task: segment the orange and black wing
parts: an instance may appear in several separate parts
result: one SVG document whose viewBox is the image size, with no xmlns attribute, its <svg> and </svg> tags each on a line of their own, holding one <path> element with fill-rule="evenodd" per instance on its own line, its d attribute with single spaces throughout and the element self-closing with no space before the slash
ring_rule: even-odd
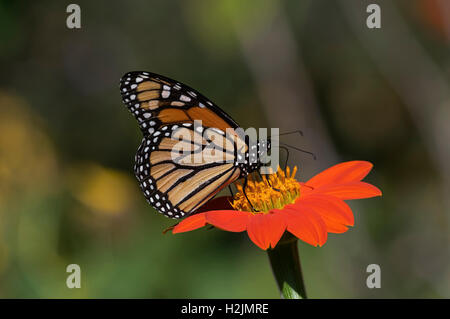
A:
<svg viewBox="0 0 450 319">
<path fill-rule="evenodd" d="M 124 75 L 120 87 L 124 102 L 136 118 L 143 133 L 144 137 L 136 155 L 134 171 L 143 192 L 148 202 L 161 213 L 170 218 L 181 218 L 193 213 L 226 186 L 238 179 L 241 173 L 236 161 L 236 155 L 246 148 L 245 141 L 235 134 L 227 135 L 227 129 L 234 129 L 239 126 L 222 110 L 198 92 L 179 82 L 148 72 L 131 72 Z M 201 120 L 201 126 L 194 126 L 194 120 Z"/>
<path fill-rule="evenodd" d="M 238 128 L 237 123 L 227 114 L 211 101 L 195 90 L 186 85 L 163 76 L 148 72 L 134 71 L 125 74 L 120 81 L 120 89 L 123 101 L 138 121 L 140 127 L 144 135 L 151 134 L 159 127 L 170 124 L 191 123 L 195 120 L 201 120 L 204 127 L 215 127 L 225 132 L 227 128 Z"/>
<path fill-rule="evenodd" d="M 226 137 L 223 131 L 201 127 L 207 134 L 200 134 L 191 123 L 185 123 L 180 126 L 176 124 L 163 126 L 152 135 L 144 137 L 136 155 L 135 174 L 140 183 L 141 188 L 148 202 L 161 213 L 172 218 L 181 218 L 194 212 L 226 186 L 238 179 L 240 175 L 240 169 L 235 163 L 234 141 Z M 221 145 L 214 148 L 214 152 L 210 151 L 213 143 Z M 206 131 L 212 131 L 213 137 Z M 220 139 L 224 140 L 218 143 Z"/>
</svg>

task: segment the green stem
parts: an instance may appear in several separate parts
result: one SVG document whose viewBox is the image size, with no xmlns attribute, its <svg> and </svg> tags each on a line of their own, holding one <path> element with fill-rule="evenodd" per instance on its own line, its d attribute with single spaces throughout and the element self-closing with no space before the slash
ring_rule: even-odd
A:
<svg viewBox="0 0 450 319">
<path fill-rule="evenodd" d="M 286 232 L 274 249 L 270 249 L 267 251 L 272 269 L 279 288 L 281 293 L 281 297 L 287 299 L 305 299 L 307 298 L 303 280 L 298 251 L 297 246 L 297 238 L 287 232 Z"/>
</svg>

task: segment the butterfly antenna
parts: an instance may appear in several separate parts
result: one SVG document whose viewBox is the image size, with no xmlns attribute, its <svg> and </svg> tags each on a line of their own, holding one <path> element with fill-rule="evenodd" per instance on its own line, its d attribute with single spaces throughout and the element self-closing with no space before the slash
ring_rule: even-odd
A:
<svg viewBox="0 0 450 319">
<path fill-rule="evenodd" d="M 293 130 L 295 131 L 290 131 L 277 134 L 280 136 L 286 135 L 297 134 L 297 133 L 301 135 L 299 136 L 304 136 L 303 132 L 300 130 Z"/>
<path fill-rule="evenodd" d="M 277 134 L 276 136 L 283 136 L 287 135 L 298 134 L 302 137 L 304 136 L 303 131 L 299 130 L 293 130 L 295 131 L 290 131 Z M 270 138 L 273 136 L 269 135 L 268 138 Z"/>
<path fill-rule="evenodd" d="M 312 156 L 314 160 L 317 160 L 317 158 L 315 154 L 311 152 L 295 147 L 281 142 L 279 142 L 279 144 L 285 147 L 287 147 L 304 153 L 308 154 Z"/>
</svg>

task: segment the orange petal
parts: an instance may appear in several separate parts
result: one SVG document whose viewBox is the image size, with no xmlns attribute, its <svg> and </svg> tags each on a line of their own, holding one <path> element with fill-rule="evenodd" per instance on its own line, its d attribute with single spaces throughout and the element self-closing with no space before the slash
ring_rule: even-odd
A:
<svg viewBox="0 0 450 319">
<path fill-rule="evenodd" d="M 326 195 L 310 195 L 301 200 L 302 205 L 306 205 L 315 211 L 322 219 L 325 223 L 328 232 L 335 233 L 342 233 L 348 230 L 347 226 L 354 226 L 354 217 L 351 208 L 342 200 L 335 197 L 330 196 Z"/>
<path fill-rule="evenodd" d="M 194 230 L 202 227 L 206 225 L 205 213 L 199 213 L 188 217 L 184 219 L 178 224 L 173 228 L 172 232 L 173 234 L 185 232 Z"/>
<path fill-rule="evenodd" d="M 250 239 L 259 247 L 264 250 L 268 249 L 270 246 L 274 248 L 280 239 L 284 232 L 286 228 L 286 224 L 284 218 L 281 214 L 271 213 L 265 214 L 256 214 L 250 217 L 248 221 L 247 232 Z"/>
<path fill-rule="evenodd" d="M 333 166 L 327 169 L 316 175 L 304 184 L 316 188 L 330 184 L 341 183 L 355 182 L 360 181 L 369 173 L 373 166 L 370 162 L 364 161 L 350 161 L 342 163 Z"/>
<path fill-rule="evenodd" d="M 317 189 L 305 196 L 305 198 L 311 194 L 317 194 L 330 195 L 345 200 L 356 199 L 369 198 L 382 195 L 382 192 L 376 187 L 370 184 L 363 182 L 351 182 L 349 183 L 332 185 L 321 187 Z"/>
<path fill-rule="evenodd" d="M 342 224 L 335 223 L 329 222 L 329 224 L 325 218 L 324 221 L 326 224 L 328 234 L 329 233 L 337 233 L 335 234 L 345 233 L 347 230 L 348 232 L 348 227 Z"/>
<path fill-rule="evenodd" d="M 286 215 L 287 230 L 293 234 L 293 235 L 309 244 L 316 246 L 321 246 L 327 241 L 327 231 L 325 223 L 318 214 L 306 206 L 300 206 L 298 205 L 294 207 L 292 206 L 287 206 L 282 210 Z"/>
<path fill-rule="evenodd" d="M 206 219 L 207 223 L 211 224 L 221 229 L 232 232 L 241 232 L 247 229 L 247 222 L 249 218 L 252 214 L 248 212 L 235 211 L 231 210 L 224 210 L 220 211 L 214 211 L 206 212 Z"/>
</svg>

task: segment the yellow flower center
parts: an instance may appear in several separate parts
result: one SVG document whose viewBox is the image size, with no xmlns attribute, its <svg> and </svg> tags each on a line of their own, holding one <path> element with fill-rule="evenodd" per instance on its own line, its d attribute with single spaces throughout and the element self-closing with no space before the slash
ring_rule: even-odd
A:
<svg viewBox="0 0 450 319">
<path fill-rule="evenodd" d="M 235 210 L 252 212 L 255 213 L 266 213 L 272 209 L 282 209 L 285 205 L 293 203 L 300 195 L 300 188 L 299 184 L 294 178 L 298 168 L 295 166 L 291 173 L 290 168 L 287 167 L 285 172 L 279 168 L 277 172 L 273 174 L 263 175 L 262 180 L 255 180 L 251 175 L 249 176 L 247 186 L 244 193 L 242 185 L 238 183 L 236 186 L 238 191 L 235 195 L 231 204 Z M 246 193 L 248 200 L 245 195 Z M 249 202 L 250 199 L 251 206 Z"/>
</svg>

